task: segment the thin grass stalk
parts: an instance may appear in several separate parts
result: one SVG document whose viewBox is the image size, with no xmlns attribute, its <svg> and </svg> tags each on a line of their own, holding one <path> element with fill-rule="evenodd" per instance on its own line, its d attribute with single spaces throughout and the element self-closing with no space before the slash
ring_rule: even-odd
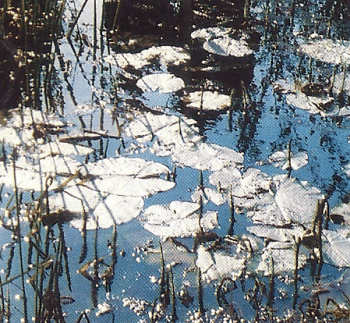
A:
<svg viewBox="0 0 350 323">
<path fill-rule="evenodd" d="M 297 302 L 298 296 L 298 278 L 299 260 L 299 255 L 301 240 L 298 236 L 295 241 L 295 259 L 294 278 L 294 284 L 293 303 L 292 307 L 294 311 L 295 310 Z"/>
<path fill-rule="evenodd" d="M 68 258 L 66 242 L 65 241 L 63 226 L 64 225 L 60 224 L 58 225 L 59 229 L 59 233 L 61 244 L 61 248 L 63 255 L 64 260 L 66 277 L 67 281 L 67 286 L 70 292 L 72 292 L 72 288 L 70 274 Z"/>
<path fill-rule="evenodd" d="M 161 270 L 160 285 L 160 289 L 159 300 L 161 304 L 165 304 L 166 300 L 166 277 L 165 279 L 166 274 L 165 263 L 163 249 L 162 244 L 163 243 L 159 242 L 161 258 Z"/>
<path fill-rule="evenodd" d="M 9 253 L 9 255 L 7 263 L 6 273 L 5 280 L 8 280 L 11 274 L 12 267 L 14 256 L 15 246 L 13 246 L 15 245 L 11 246 Z"/>
<path fill-rule="evenodd" d="M 16 234 L 17 236 L 19 254 L 19 258 L 21 277 L 21 284 L 23 300 L 24 323 L 28 323 L 28 316 L 27 301 L 25 285 L 24 268 L 23 261 L 22 244 L 21 233 L 20 216 L 20 212 L 19 197 L 17 184 L 16 173 L 16 149 L 14 149 L 13 154 L 13 170 L 14 184 L 15 194 L 16 208 L 17 230 Z"/>
<path fill-rule="evenodd" d="M 273 307 L 275 291 L 275 275 L 274 264 L 274 260 L 271 256 L 270 261 L 270 269 L 271 269 L 269 277 L 269 289 L 267 297 L 267 306 L 269 309 L 271 313 L 272 316 L 273 314 Z"/>
<path fill-rule="evenodd" d="M 234 202 L 232 195 L 232 190 L 230 190 L 229 197 L 230 216 L 230 224 L 229 229 L 227 234 L 230 236 L 233 236 L 234 232 L 234 225 L 236 221 L 235 219 Z"/>
<path fill-rule="evenodd" d="M 8 285 L 7 290 L 7 306 L 5 318 L 6 318 L 7 322 L 10 322 L 11 312 L 11 307 L 10 292 L 10 288 Z"/>
<path fill-rule="evenodd" d="M 169 320 L 173 323 L 177 321 L 178 317 L 176 313 L 176 299 L 174 281 L 173 270 L 171 266 L 170 269 L 170 284 L 171 290 L 170 288 L 171 296 L 171 306 L 172 304 L 171 320 Z"/>
<path fill-rule="evenodd" d="M 94 307 L 97 307 L 98 301 L 98 289 L 99 285 L 98 284 L 99 280 L 98 269 L 99 264 L 98 257 L 98 229 L 99 231 L 98 223 L 98 219 L 97 217 L 96 224 L 95 234 L 94 241 L 94 253 L 93 272 L 94 276 L 93 277 L 91 293 L 92 301 Z"/>
<path fill-rule="evenodd" d="M 1 275 L 0 277 L 0 290 L 1 306 L 1 318 L 5 317 L 5 298 L 2 282 Z M 2 319 L 1 320 L 2 322 Z"/>
<path fill-rule="evenodd" d="M 81 234 L 83 241 L 81 252 L 79 258 L 79 264 L 80 264 L 85 260 L 87 253 L 87 214 L 84 207 L 83 202 L 84 201 L 81 201 L 82 207 L 82 224 L 83 222 Z"/>
<path fill-rule="evenodd" d="M 292 140 L 290 139 L 288 143 L 287 150 L 287 175 L 289 179 L 291 176 L 292 169 L 291 156 L 292 156 L 291 152 L 291 148 Z"/>
<path fill-rule="evenodd" d="M 96 57 L 97 41 L 97 7 L 96 0 L 93 0 L 93 6 L 94 10 L 93 17 L 93 61 L 96 61 Z M 94 67 L 96 68 L 95 64 Z"/>
<path fill-rule="evenodd" d="M 25 87 L 26 96 L 28 96 L 30 92 L 29 79 L 30 76 L 28 62 L 28 26 L 26 20 L 26 9 L 25 0 L 21 0 L 21 9 L 20 7 L 21 13 L 21 24 L 22 32 L 24 32 L 24 60 L 26 76 L 26 85 L 25 83 L 26 89 Z"/>
<path fill-rule="evenodd" d="M 319 251 L 318 260 L 318 264 L 316 274 L 316 280 L 319 281 L 321 277 L 321 273 L 323 265 L 323 257 L 322 238 L 322 224 L 323 220 L 324 202 L 326 201 L 319 201 L 318 204 L 318 220 L 317 233 L 318 253 Z"/>
<path fill-rule="evenodd" d="M 89 0 L 85 0 L 82 6 L 72 24 L 70 29 L 69 30 L 66 35 L 66 38 L 70 38 L 71 35 L 81 15 L 88 1 Z"/>
<path fill-rule="evenodd" d="M 199 314 L 201 316 L 203 316 L 205 312 L 204 304 L 203 299 L 203 290 L 201 274 L 201 270 L 198 266 L 197 272 L 198 286 L 198 296 Z"/>
</svg>

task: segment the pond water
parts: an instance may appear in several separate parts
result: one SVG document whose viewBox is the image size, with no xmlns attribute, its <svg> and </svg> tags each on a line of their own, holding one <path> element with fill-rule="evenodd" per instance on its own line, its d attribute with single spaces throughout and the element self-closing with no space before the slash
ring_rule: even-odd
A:
<svg viewBox="0 0 350 323">
<path fill-rule="evenodd" d="M 25 102 L 5 116 L 1 130 L 1 311 L 4 322 L 281 322 L 347 320 L 350 293 L 348 268 L 350 265 L 350 149 L 349 150 L 350 107 L 348 66 L 350 61 L 349 5 L 345 1 L 247 1 L 246 13 L 238 19 L 231 17 L 244 12 L 230 2 L 214 5 L 193 1 L 193 11 L 185 12 L 185 20 L 177 24 L 184 5 L 181 1 L 170 2 L 165 18 L 151 0 L 125 9 L 132 27 L 127 29 L 125 16 L 119 17 L 119 32 L 111 33 L 116 3 L 89 0 L 66 2 L 61 27 L 71 37 L 60 36 L 52 50 L 50 96 L 45 81 L 40 89 L 41 110 L 27 108 Z M 193 19 L 189 26 L 186 21 L 188 12 Z"/>
</svg>

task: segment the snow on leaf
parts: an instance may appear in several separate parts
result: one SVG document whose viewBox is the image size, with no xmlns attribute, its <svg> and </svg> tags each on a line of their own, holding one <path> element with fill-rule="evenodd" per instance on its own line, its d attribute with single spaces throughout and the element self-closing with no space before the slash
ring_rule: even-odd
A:
<svg viewBox="0 0 350 323">
<path fill-rule="evenodd" d="M 267 225 L 253 225 L 255 226 L 247 227 L 247 231 L 259 237 L 274 241 L 285 242 L 294 242 L 297 237 L 301 238 L 305 235 L 305 231 L 302 227 L 298 226 L 294 226 L 296 227 L 290 229 L 288 228 L 278 228 L 273 226 Z"/>
<path fill-rule="evenodd" d="M 268 247 L 264 248 L 261 256 L 261 260 L 257 268 L 257 271 L 262 271 L 266 275 L 270 275 L 272 272 L 272 258 L 273 260 L 273 270 L 275 274 L 279 274 L 293 271 L 295 268 L 295 251 L 292 244 L 278 243 L 269 243 Z M 298 267 L 299 269 L 303 267 L 307 264 L 307 257 L 303 252 L 299 252 L 298 261 Z"/>
<path fill-rule="evenodd" d="M 38 146 L 39 153 L 41 158 L 44 158 L 48 156 L 52 156 L 56 155 L 63 156 L 76 155 L 74 156 L 81 155 L 86 155 L 90 154 L 94 152 L 94 149 L 80 145 L 73 144 L 56 141 L 54 142 L 50 142 L 43 145 Z"/>
<path fill-rule="evenodd" d="M 126 53 L 120 54 L 110 55 L 105 58 L 106 62 L 111 64 L 116 65 L 121 68 L 125 68 L 132 65 L 135 69 L 140 69 L 150 64 L 153 59 L 158 59 L 160 63 L 166 66 L 183 64 L 189 60 L 190 56 L 183 48 L 171 46 L 160 46 L 158 47 L 151 47 L 142 51 L 139 53 Z"/>
<path fill-rule="evenodd" d="M 216 171 L 228 166 L 232 165 L 243 164 L 243 154 L 239 153 L 232 149 L 222 146 L 214 144 L 204 143 L 200 143 L 196 145 L 189 145 L 178 147 L 174 147 L 172 154 L 172 160 L 182 167 L 186 166 L 201 170 L 209 170 Z"/>
<path fill-rule="evenodd" d="M 192 144 L 201 140 L 202 138 L 199 134 L 198 128 L 196 126 L 196 122 L 192 119 L 184 117 L 169 116 L 164 114 L 160 115 L 156 115 L 151 113 L 135 114 L 132 120 L 124 129 L 127 136 L 137 139 L 140 143 L 151 142 L 153 139 L 153 147 L 151 148 L 151 152 L 161 156 L 170 155 L 173 147 Z"/>
<path fill-rule="evenodd" d="M 22 128 L 34 125 L 39 126 L 46 126 L 52 128 L 63 128 L 68 125 L 62 121 L 57 115 L 53 114 L 49 114 L 39 110 L 29 109 L 31 108 L 26 108 L 18 114 L 16 110 L 14 110 L 13 115 L 11 119 L 8 124 L 13 127 L 21 129 Z"/>
<path fill-rule="evenodd" d="M 259 166 L 260 165 L 272 164 L 275 167 L 281 167 L 282 169 L 286 169 L 289 167 L 288 156 L 288 152 L 289 151 L 286 150 L 282 151 L 278 151 L 269 156 L 268 160 L 258 162 Z M 301 152 L 295 153 L 291 152 L 290 165 L 292 169 L 297 170 L 301 168 L 307 164 L 308 162 L 308 156 L 306 152 Z"/>
<path fill-rule="evenodd" d="M 172 74 L 164 73 L 154 74 L 147 75 L 138 80 L 136 84 L 142 91 L 147 92 L 153 92 L 157 91 L 161 93 L 170 93 L 178 91 L 185 87 L 184 81 L 180 78 Z"/>
<path fill-rule="evenodd" d="M 146 197 L 158 192 L 166 191 L 171 189 L 175 186 L 174 182 L 169 181 L 159 178 L 139 178 L 135 177 L 118 175 L 112 176 L 106 176 L 94 179 L 90 182 L 85 183 L 84 185 L 92 189 L 95 189 L 102 192 L 107 193 L 123 196 Z"/>
<path fill-rule="evenodd" d="M 300 44 L 300 51 L 305 54 L 315 59 L 326 63 L 335 64 L 350 64 L 350 51 L 349 42 L 330 40 L 332 39 L 323 39 L 319 40 L 310 41 Z"/>
<path fill-rule="evenodd" d="M 199 225 L 199 215 L 196 213 L 199 208 L 199 204 L 195 203 L 180 201 L 174 201 L 167 205 L 153 205 L 146 209 L 142 215 L 141 222 L 145 229 L 163 238 L 164 239 L 170 237 L 185 237 L 194 236 L 201 231 L 201 228 L 206 232 L 218 226 L 217 217 L 217 212 L 213 212 L 209 211 L 204 214 L 203 215 L 200 222 L 202 228 Z"/>
<path fill-rule="evenodd" d="M 233 29 L 232 28 L 220 27 L 222 26 L 218 27 L 212 27 L 204 28 L 196 30 L 191 33 L 191 38 L 194 39 L 199 39 L 206 40 L 212 38 L 217 38 L 227 36 L 227 35 L 232 33 Z"/>
<path fill-rule="evenodd" d="M 247 261 L 248 255 L 244 248 L 239 241 L 237 244 L 231 244 L 225 246 L 225 251 L 221 251 L 217 250 L 213 251 L 209 251 L 202 245 L 199 246 L 197 250 L 197 256 L 196 265 L 201 269 L 202 279 L 208 283 L 214 280 L 220 279 L 225 276 L 229 276 L 235 281 L 241 274 L 245 267 Z"/>
<path fill-rule="evenodd" d="M 38 173 L 39 172 L 56 175 L 57 174 L 73 174 L 75 173 L 82 168 L 83 164 L 80 162 L 76 160 L 66 156 L 59 156 L 55 155 L 57 156 L 49 156 L 45 158 L 39 159 L 39 164 L 34 166 Z"/>
<path fill-rule="evenodd" d="M 334 98 L 328 97 L 321 98 L 317 97 L 309 96 L 303 93 L 290 93 L 286 95 L 286 101 L 288 104 L 300 109 L 305 110 L 312 114 L 319 114 L 323 116 L 328 116 L 337 115 L 338 111 L 333 105 Z"/>
<path fill-rule="evenodd" d="M 300 182 L 282 175 L 280 176 L 275 176 L 274 180 L 277 185 L 277 191 L 275 197 L 276 202 L 283 215 L 287 222 L 290 221 L 296 223 L 301 223 L 305 225 L 311 223 L 316 213 L 318 200 L 323 198 L 320 191 L 316 188 Z"/>
<path fill-rule="evenodd" d="M 223 94 L 218 93 L 220 92 L 214 91 L 194 91 L 196 92 L 191 92 L 187 94 L 184 98 L 184 103 L 185 101 L 187 107 L 199 110 L 201 109 L 205 111 L 216 111 L 223 110 L 229 108 L 231 104 L 231 100 L 230 96 Z"/>
<path fill-rule="evenodd" d="M 210 53 L 215 54 L 221 56 L 245 57 L 253 54 L 255 52 L 248 47 L 247 43 L 243 40 L 236 40 L 227 36 L 222 37 L 208 40 L 203 44 L 203 48 Z"/>
<path fill-rule="evenodd" d="M 95 163 L 86 163 L 86 171 L 90 174 L 101 176 L 110 176 L 115 175 L 130 176 L 134 176 L 139 178 L 156 177 L 154 176 L 166 175 L 170 173 L 169 168 L 163 164 L 145 160 L 140 158 L 132 158 L 121 157 L 117 158 L 109 158 L 101 160 Z"/>
<path fill-rule="evenodd" d="M 202 202 L 207 203 L 209 199 L 211 201 L 216 205 L 220 205 L 224 204 L 227 200 L 226 196 L 222 194 L 216 190 L 211 188 L 205 188 L 203 189 L 199 187 L 197 187 L 194 192 L 191 196 L 192 201 L 196 203 L 200 203 L 200 197 L 202 197 Z"/>
<path fill-rule="evenodd" d="M 350 267 L 350 255 L 347 251 L 350 249 L 350 245 L 349 230 L 344 230 L 344 232 L 340 231 L 323 230 L 323 246 L 322 250 L 326 257 L 326 262 L 329 262 L 334 265 L 338 267 Z"/>
</svg>

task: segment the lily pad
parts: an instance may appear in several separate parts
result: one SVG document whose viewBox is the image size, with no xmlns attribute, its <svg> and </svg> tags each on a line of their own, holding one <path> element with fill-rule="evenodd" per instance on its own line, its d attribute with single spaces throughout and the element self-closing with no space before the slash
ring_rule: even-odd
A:
<svg viewBox="0 0 350 323">
<path fill-rule="evenodd" d="M 220 56 L 231 57 L 244 57 L 252 55 L 255 52 L 249 48 L 247 43 L 243 40 L 236 40 L 227 36 L 223 37 L 208 40 L 203 44 L 203 48 L 210 53 Z"/>
<path fill-rule="evenodd" d="M 167 205 L 154 205 L 147 208 L 142 215 L 141 222 L 145 229 L 163 238 L 164 239 L 170 237 L 187 237 L 194 236 L 202 231 L 208 231 L 213 229 L 218 226 L 217 212 L 207 211 L 202 217 L 200 221 L 197 212 L 200 206 L 196 203 L 180 201 L 174 201 Z"/>
<path fill-rule="evenodd" d="M 349 42 L 330 40 L 332 39 L 322 39 L 320 40 L 316 40 L 310 41 L 300 44 L 300 51 L 305 54 L 315 59 L 326 63 L 335 64 L 350 64 L 350 51 Z"/>
<path fill-rule="evenodd" d="M 165 114 L 157 115 L 150 113 L 144 113 L 142 114 L 136 114 L 133 119 L 125 128 L 125 132 L 127 136 L 137 139 L 141 143 L 152 142 L 153 144 L 151 151 L 153 153 L 162 156 L 166 156 L 171 154 L 172 148 L 195 143 L 201 140 L 202 136 L 199 135 L 199 131 L 194 120 L 184 117 L 169 116 Z"/>
<path fill-rule="evenodd" d="M 110 55 L 105 58 L 105 61 L 111 64 L 116 65 L 121 68 L 125 68 L 131 66 L 136 69 L 140 69 L 150 64 L 152 60 L 157 59 L 161 65 L 169 66 L 170 65 L 179 65 L 184 63 L 190 60 L 190 56 L 187 51 L 180 47 L 168 46 L 161 46 L 157 47 L 153 46 L 138 53 L 121 53 Z"/>
<path fill-rule="evenodd" d="M 275 167 L 279 167 L 283 169 L 287 169 L 290 166 L 293 170 L 297 170 L 307 165 L 308 161 L 308 156 L 306 152 L 299 152 L 295 153 L 291 152 L 290 160 L 290 164 L 289 166 L 288 156 L 288 152 L 289 151 L 286 150 L 282 151 L 278 151 L 274 153 L 265 161 L 260 161 L 256 164 L 263 165 L 271 164 Z"/>
<path fill-rule="evenodd" d="M 275 176 L 274 181 L 277 185 L 277 191 L 275 197 L 276 202 L 284 217 L 287 221 L 295 223 L 300 223 L 304 225 L 310 224 L 314 218 L 317 208 L 318 201 L 322 199 L 323 197 L 321 193 L 317 188 L 310 186 L 306 183 L 303 183 L 291 178 L 287 178 L 283 175 L 279 176 Z"/>
<path fill-rule="evenodd" d="M 187 107 L 198 110 L 209 111 L 217 111 L 224 110 L 229 108 L 231 104 L 231 97 L 227 95 L 218 93 L 217 91 L 197 91 L 188 93 L 184 98 L 184 101 Z"/>
<path fill-rule="evenodd" d="M 157 91 L 161 93 L 171 93 L 183 89 L 185 85 L 184 81 L 180 78 L 172 74 L 164 73 L 154 74 L 147 75 L 138 80 L 136 84 L 139 88 L 145 92 L 153 92 Z"/>
<path fill-rule="evenodd" d="M 200 143 L 196 145 L 184 145 L 180 147 L 174 147 L 172 154 L 173 161 L 182 167 L 186 166 L 201 170 L 208 170 L 215 171 L 231 165 L 238 165 L 243 163 L 243 154 L 239 153 L 232 149 L 222 146 L 214 144 L 204 143 Z"/>
</svg>

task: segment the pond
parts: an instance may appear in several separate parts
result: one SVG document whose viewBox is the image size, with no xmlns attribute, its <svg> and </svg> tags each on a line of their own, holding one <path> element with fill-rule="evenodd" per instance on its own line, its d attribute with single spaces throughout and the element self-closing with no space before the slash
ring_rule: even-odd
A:
<svg viewBox="0 0 350 323">
<path fill-rule="evenodd" d="M 276 1 L 125 1 L 71 0 L 54 2 L 3 3 L 1 11 L 1 121 L 0 202 L 1 206 L 0 297 L 1 320 L 5 322 L 277 322 L 347 322 L 350 311 L 350 254 L 350 146 L 350 77 L 348 72 L 350 60 L 350 7 L 346 1 L 291 0 L 281 4 Z"/>
</svg>

